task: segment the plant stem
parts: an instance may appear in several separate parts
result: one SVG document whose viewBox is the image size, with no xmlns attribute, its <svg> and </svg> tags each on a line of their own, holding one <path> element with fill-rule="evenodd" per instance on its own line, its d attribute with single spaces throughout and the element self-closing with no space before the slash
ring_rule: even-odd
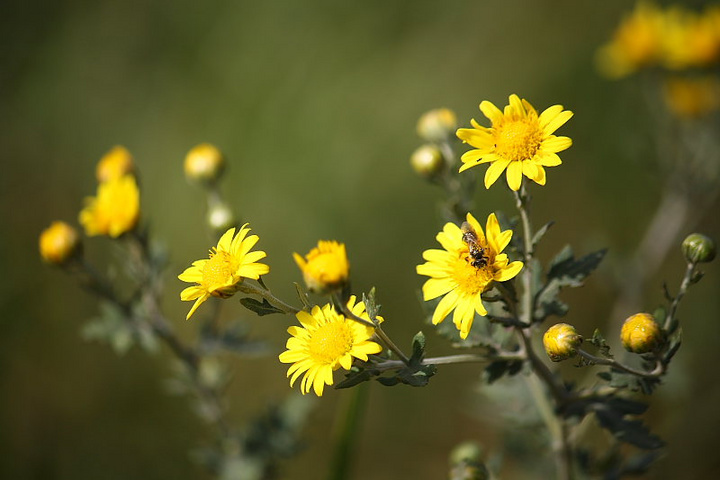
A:
<svg viewBox="0 0 720 480">
<path fill-rule="evenodd" d="M 663 329 L 667 331 L 675 317 L 679 304 L 686 293 L 692 281 L 692 279 L 695 273 L 696 264 L 692 263 L 687 263 L 686 270 L 678 292 L 671 302 L 670 309 L 664 323 Z"/>
<path fill-rule="evenodd" d="M 355 387 L 349 395 L 347 403 L 340 411 L 338 417 L 336 426 L 337 430 L 334 436 L 334 447 L 330 470 L 328 476 L 328 480 L 344 480 L 349 478 L 350 471 L 352 464 L 353 454 L 357 451 L 354 447 L 356 441 L 358 428 L 361 422 L 367 402 L 369 389 L 367 384 L 362 384 Z"/>
<path fill-rule="evenodd" d="M 295 314 L 301 311 L 301 310 L 284 302 L 273 295 L 270 291 L 254 285 L 244 282 L 243 282 L 238 286 L 238 290 L 244 293 L 255 295 L 257 295 L 265 299 L 274 306 L 288 314 Z"/>
<path fill-rule="evenodd" d="M 491 355 L 475 354 L 462 354 L 425 358 L 421 363 L 422 366 L 435 365 L 443 365 L 472 363 L 487 363 L 500 360 L 511 361 L 521 361 L 526 359 L 525 355 L 521 352 L 503 352 Z M 399 360 L 387 360 L 372 366 L 381 372 L 401 368 L 407 364 Z"/>
<path fill-rule="evenodd" d="M 613 359 L 598 357 L 587 352 L 581 348 L 577 348 L 577 353 L 592 363 L 600 365 L 607 365 L 634 375 L 646 378 L 656 378 L 664 374 L 666 369 L 662 362 L 658 362 L 654 369 L 650 372 L 636 369 L 625 365 Z"/>
</svg>

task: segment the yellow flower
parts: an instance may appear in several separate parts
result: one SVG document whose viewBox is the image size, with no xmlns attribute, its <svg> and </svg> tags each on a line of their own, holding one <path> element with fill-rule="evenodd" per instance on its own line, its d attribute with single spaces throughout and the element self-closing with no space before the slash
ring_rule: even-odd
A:
<svg viewBox="0 0 720 480">
<path fill-rule="evenodd" d="M 714 76 L 705 76 L 694 78 L 670 78 L 664 82 L 664 94 L 665 102 L 673 113 L 682 118 L 698 118 L 718 110 L 720 107 L 720 81 Z"/>
<path fill-rule="evenodd" d="M 227 298 L 233 295 L 238 289 L 238 285 L 246 278 L 257 280 L 260 276 L 269 272 L 269 266 L 255 262 L 267 256 L 264 251 L 250 251 L 259 239 L 257 235 L 246 236 L 251 229 L 245 224 L 235 236 L 235 228 L 231 228 L 223 234 L 215 248 L 211 249 L 208 259 L 197 260 L 178 277 L 181 281 L 198 284 L 185 288 L 181 293 L 181 300 L 186 301 L 196 300 L 185 319 L 189 319 L 199 306 L 211 296 L 222 298 Z"/>
<path fill-rule="evenodd" d="M 326 241 L 320 240 L 317 247 L 313 248 L 304 258 L 297 253 L 293 253 L 294 259 L 303 273 L 304 280 L 309 290 L 315 292 L 322 293 L 341 288 L 346 284 L 349 276 L 349 264 L 344 244 L 333 241 Z"/>
<path fill-rule="evenodd" d="M 323 307 L 315 306 L 311 312 L 301 311 L 295 315 L 303 326 L 290 326 L 287 331 L 291 335 L 286 344 L 287 350 L 279 355 L 279 360 L 283 363 L 292 363 L 287 372 L 291 388 L 300 375 L 304 374 L 300 387 L 303 394 L 309 393 L 312 388 L 317 396 L 321 396 L 325 385 L 333 385 L 333 372 L 341 367 L 350 371 L 354 357 L 367 362 L 368 355 L 382 352 L 382 346 L 370 340 L 374 333 L 374 328 L 362 324 L 335 311 L 331 305 L 327 304 Z M 351 296 L 347 304 L 348 308 L 357 316 L 370 321 L 363 302 L 355 303 L 355 296 Z M 376 318 L 382 322 L 381 317 Z"/>
<path fill-rule="evenodd" d="M 647 313 L 638 313 L 627 318 L 624 323 L 621 330 L 621 340 L 624 347 L 631 352 L 640 354 L 650 352 L 654 350 L 659 345 L 662 340 L 663 333 L 653 316 Z"/>
<path fill-rule="evenodd" d="M 452 110 L 445 108 L 438 108 L 427 112 L 422 115 L 418 121 L 417 126 L 417 134 L 424 140 L 430 142 L 440 142 L 447 139 L 457 127 L 457 119 L 455 114 Z"/>
<path fill-rule="evenodd" d="M 202 143 L 191 149 L 186 156 L 184 164 L 184 168 L 185 174 L 188 179 L 204 183 L 211 183 L 219 179 L 225 168 L 225 160 L 223 155 L 214 145 L 207 143 Z"/>
<path fill-rule="evenodd" d="M 84 227 L 87 235 L 91 236 L 98 235 L 108 235 L 115 238 L 135 228 L 139 218 L 140 208 L 139 190 L 135 178 L 131 175 L 126 175 L 101 183 L 98 187 L 96 197 L 89 197 L 85 199 L 86 207 L 80 212 L 79 221 Z"/>
<path fill-rule="evenodd" d="M 59 265 L 64 263 L 75 255 L 79 251 L 81 246 L 80 237 L 76 229 L 64 222 L 60 221 L 54 221 L 49 227 L 42 232 L 39 238 L 39 248 L 41 257 L 48 263 Z"/>
<path fill-rule="evenodd" d="M 549 328 L 543 336 L 543 343 L 546 353 L 553 362 L 559 362 L 574 357 L 577 353 L 577 348 L 583 343 L 583 337 L 577 333 L 576 329 L 571 325 L 564 323 L 560 323 Z"/>
<path fill-rule="evenodd" d="M 116 179 L 126 175 L 134 173 L 134 165 L 133 158 L 129 151 L 124 147 L 119 145 L 114 147 L 103 156 L 98 163 L 96 169 L 96 176 L 99 183 L 101 183 Z"/>
<path fill-rule="evenodd" d="M 632 13 L 624 18 L 616 30 L 611 41 L 599 49 L 597 56 L 597 62 L 600 72 L 610 78 L 620 78 L 630 74 L 643 67 L 651 65 L 659 60 L 664 47 L 663 33 L 664 15 L 660 9 L 651 3 L 647 2 L 639 2 Z"/>
<path fill-rule="evenodd" d="M 519 261 L 509 262 L 507 254 L 501 253 L 509 243 L 513 234 L 511 230 L 501 231 L 495 214 L 489 214 L 486 225 L 486 236 L 475 218 L 469 213 L 462 229 L 453 223 L 446 223 L 442 231 L 435 237 L 445 250 L 431 249 L 423 252 L 423 257 L 427 262 L 417 267 L 417 274 L 432 277 L 425 282 L 422 289 L 424 300 L 430 300 L 444 295 L 434 311 L 432 323 L 436 325 L 444 320 L 449 313 L 454 310 L 453 321 L 463 339 L 467 338 L 473 322 L 475 314 L 486 316 L 487 312 L 481 300 L 481 294 L 492 286 L 492 282 L 504 282 L 518 275 L 524 264 Z"/>
<path fill-rule="evenodd" d="M 484 177 L 485 188 L 489 188 L 506 169 L 507 185 L 516 192 L 520 187 L 523 175 L 541 185 L 545 185 L 546 177 L 544 167 L 558 166 L 562 162 L 556 153 L 571 147 L 572 141 L 568 137 L 552 135 L 555 131 L 569 120 L 574 114 L 570 111 L 564 110 L 560 104 L 547 108 L 540 116 L 527 101 L 514 94 L 509 97 L 509 105 L 502 111 L 489 101 L 483 101 L 480 105 L 480 109 L 487 118 L 491 120 L 492 126 L 488 128 L 482 127 L 472 118 L 471 123 L 474 128 L 462 128 L 457 131 L 458 138 L 476 148 L 463 154 L 461 158 L 464 164 L 460 167 L 460 172 L 483 163 L 491 163 Z"/>
<path fill-rule="evenodd" d="M 663 62 L 669 69 L 682 69 L 690 67 L 702 67 L 710 65 L 715 62 L 720 54 L 720 24 L 718 24 L 718 8 L 710 9 L 703 15 L 679 7 L 675 7 L 667 11 L 664 17 L 663 40 Z"/>
</svg>

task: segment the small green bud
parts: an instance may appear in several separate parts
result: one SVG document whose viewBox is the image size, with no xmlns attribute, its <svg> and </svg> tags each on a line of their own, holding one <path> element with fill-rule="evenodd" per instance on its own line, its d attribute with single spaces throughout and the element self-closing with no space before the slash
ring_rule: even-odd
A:
<svg viewBox="0 0 720 480">
<path fill-rule="evenodd" d="M 440 150 L 436 147 L 432 145 L 423 145 L 416 149 L 411 156 L 411 164 L 415 172 L 420 176 L 424 178 L 432 178 L 436 176 L 442 171 L 445 166 L 444 158 Z"/>
<path fill-rule="evenodd" d="M 577 353 L 577 348 L 583 343 L 583 337 L 577 333 L 576 329 L 571 325 L 564 323 L 559 323 L 549 328 L 543 336 L 543 343 L 548 357 L 554 362 L 559 362 L 574 357 Z"/>
<path fill-rule="evenodd" d="M 225 202 L 220 201 L 218 202 L 213 202 L 209 207 L 206 218 L 207 224 L 213 231 L 220 232 L 224 232 L 230 228 L 237 225 L 237 221 L 232 210 Z"/>
<path fill-rule="evenodd" d="M 627 318 L 624 323 L 621 330 L 621 340 L 624 347 L 631 352 L 641 354 L 653 351 L 661 342 L 663 335 L 662 331 L 652 315 L 645 313 L 638 313 Z"/>
<path fill-rule="evenodd" d="M 438 142 L 443 141 L 452 136 L 457 128 L 457 119 L 456 115 L 453 111 L 446 108 L 437 108 L 429 111 L 423 114 L 418 121 L 417 128 L 418 135 L 424 140 L 430 142 Z"/>
<path fill-rule="evenodd" d="M 693 233 L 686 237 L 682 244 L 682 250 L 688 262 L 695 263 L 706 263 L 712 261 L 716 255 L 716 245 L 712 238 L 705 235 L 697 233 Z"/>
<path fill-rule="evenodd" d="M 475 442 L 467 441 L 458 445 L 451 451 L 450 458 L 450 467 L 449 480 L 487 480 L 490 478 L 488 470 L 482 462 L 482 448 Z"/>
</svg>

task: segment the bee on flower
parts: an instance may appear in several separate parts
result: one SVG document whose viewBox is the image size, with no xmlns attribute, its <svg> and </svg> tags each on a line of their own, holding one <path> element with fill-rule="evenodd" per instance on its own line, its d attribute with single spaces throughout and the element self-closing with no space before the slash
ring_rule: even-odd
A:
<svg viewBox="0 0 720 480">
<path fill-rule="evenodd" d="M 453 321 L 463 339 L 467 338 L 473 323 L 475 314 L 482 316 L 488 315 L 480 295 L 492 287 L 493 282 L 505 282 L 515 277 L 523 267 L 523 263 L 519 261 L 510 262 L 508 256 L 502 252 L 510 242 L 513 232 L 509 230 L 502 231 L 494 213 L 489 215 L 484 232 L 476 218 L 468 213 L 462 229 L 453 223 L 446 223 L 442 231 L 436 237 L 443 249 L 430 249 L 422 253 L 426 262 L 416 268 L 418 274 L 430 277 L 422 287 L 424 301 L 428 301 L 443 296 L 432 315 L 432 324 L 437 325 L 453 311 Z"/>
</svg>

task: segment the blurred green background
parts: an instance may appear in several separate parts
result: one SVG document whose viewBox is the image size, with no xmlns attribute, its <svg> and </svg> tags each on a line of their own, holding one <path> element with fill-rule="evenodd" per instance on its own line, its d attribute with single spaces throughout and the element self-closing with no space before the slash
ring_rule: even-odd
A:
<svg viewBox="0 0 720 480">
<path fill-rule="evenodd" d="M 534 222 L 558 221 L 539 252 L 545 261 L 567 241 L 581 253 L 608 245 L 607 261 L 582 290 L 563 293 L 573 308 L 567 318 L 589 336 L 595 326 L 610 326 L 615 274 L 631 255 L 657 205 L 663 180 L 652 167 L 653 148 L 647 110 L 637 81 L 606 82 L 595 73 L 592 56 L 631 4 L 625 1 L 581 2 L 570 0 L 362 2 L 128 1 L 5 2 L 0 8 L 0 134 L 2 161 L 0 180 L 0 333 L 0 477 L 11 479 L 205 479 L 187 453 L 210 436 L 188 408 L 188 400 L 167 395 L 162 384 L 170 373 L 167 350 L 154 357 L 136 349 L 119 358 L 105 345 L 84 342 L 77 333 L 85 320 L 97 314 L 97 304 L 59 271 L 42 264 L 37 253 L 37 235 L 55 218 L 75 223 L 84 196 L 95 193 L 94 164 L 114 144 L 124 144 L 134 154 L 141 173 L 143 218 L 170 252 L 165 311 L 189 339 L 195 326 L 182 320 L 190 305 L 180 303 L 178 272 L 216 243 L 203 226 L 203 193 L 186 183 L 181 167 L 185 152 L 199 142 L 212 142 L 225 152 L 231 163 L 223 189 L 228 199 L 259 236 L 272 270 L 267 284 L 283 298 L 293 299 L 292 282 L 301 279 L 290 253 L 308 251 L 318 239 L 332 238 L 347 242 L 357 292 L 376 286 L 389 333 L 405 346 L 420 328 L 428 333 L 430 355 L 448 353 L 447 345 L 423 322 L 417 292 L 423 281 L 414 273 L 423 249 L 435 247 L 440 191 L 414 176 L 407 159 L 420 142 L 414 131 L 417 117 L 430 108 L 451 107 L 466 126 L 483 98 L 503 106 L 509 94 L 518 93 L 540 109 L 559 102 L 577 114 L 560 132 L 575 140 L 561 167 L 548 169 L 548 186 L 535 189 Z M 425 389 L 371 387 L 368 411 L 359 435 L 353 479 L 445 478 L 448 451 L 461 440 L 478 439 L 494 451 L 502 450 L 506 436 L 496 411 L 476 402 L 480 365 L 446 366 Z M 720 388 L 717 371 L 720 366 L 720 271 L 712 263 L 705 280 L 690 292 L 680 311 L 686 340 L 647 417 L 652 427 L 670 443 L 667 451 L 650 478 L 709 478 L 720 474 Z M 283 366 L 272 356 L 234 362 L 235 383 L 230 394 L 231 417 L 240 422 L 268 402 L 290 394 Z M 313 479 L 325 476 L 334 415 L 349 392 L 328 390 L 309 420 L 304 453 L 283 465 L 282 478 Z M 245 317 L 258 337 L 267 337 L 279 354 L 292 317 L 254 317 L 233 299 L 224 306 L 227 317 Z M 645 291 L 648 310 L 660 303 L 663 278 L 676 289 L 684 263 L 677 249 Z M 512 199 L 502 187 L 477 192 L 477 218 L 499 209 L 512 214 Z M 717 203 L 690 229 L 720 236 Z M 87 256 L 105 262 L 108 241 L 94 238 L 86 241 Z M 509 462 L 506 478 L 522 478 L 526 473 Z"/>
</svg>

